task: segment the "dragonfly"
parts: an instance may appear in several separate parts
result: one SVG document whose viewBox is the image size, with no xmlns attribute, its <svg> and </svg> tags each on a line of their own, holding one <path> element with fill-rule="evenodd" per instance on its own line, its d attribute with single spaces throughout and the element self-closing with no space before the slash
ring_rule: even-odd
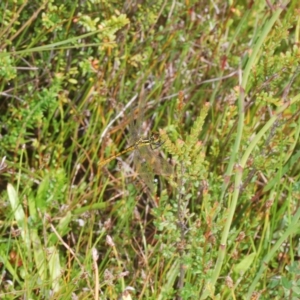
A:
<svg viewBox="0 0 300 300">
<path fill-rule="evenodd" d="M 100 162 L 100 167 L 102 167 L 111 161 L 124 154 L 134 151 L 134 163 L 137 173 L 140 177 L 142 182 L 149 188 L 150 192 L 154 193 L 155 187 L 153 181 L 153 174 L 161 175 L 165 175 L 169 176 L 173 174 L 173 169 L 171 165 L 164 159 L 162 157 L 158 156 L 155 150 L 160 147 L 163 143 L 161 140 L 159 135 L 153 134 L 147 138 L 142 137 L 140 133 L 141 127 L 141 122 L 143 121 L 145 109 L 145 101 L 139 101 L 138 110 L 138 114 L 135 121 L 134 114 L 135 109 L 132 109 L 131 116 L 130 115 L 131 120 L 129 126 L 129 133 L 131 145 L 122 151 Z"/>
<path fill-rule="evenodd" d="M 154 135 L 151 135 L 150 138 L 146 139 L 142 138 L 138 139 L 134 144 L 121 151 L 116 154 L 111 156 L 106 159 L 102 160 L 99 164 L 100 167 L 102 167 L 107 164 L 111 161 L 122 155 L 135 150 L 140 147 L 146 146 L 150 146 L 151 150 L 154 150 L 160 147 L 160 146 L 164 143 L 160 141 L 160 138 Z"/>
</svg>

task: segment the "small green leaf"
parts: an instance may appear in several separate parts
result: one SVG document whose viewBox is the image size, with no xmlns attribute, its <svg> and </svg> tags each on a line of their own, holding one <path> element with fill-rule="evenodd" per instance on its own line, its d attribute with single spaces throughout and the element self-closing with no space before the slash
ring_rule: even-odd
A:
<svg viewBox="0 0 300 300">
<path fill-rule="evenodd" d="M 37 208 L 41 210 L 43 212 L 45 212 L 46 208 L 46 204 L 48 196 L 49 190 L 50 181 L 49 176 L 47 173 L 44 178 L 40 184 L 37 193 L 36 200 L 36 204 Z"/>
<path fill-rule="evenodd" d="M 293 285 L 292 290 L 296 295 L 296 296 L 300 296 L 300 287 L 298 286 L 294 286 Z"/>
<path fill-rule="evenodd" d="M 284 288 L 286 289 L 290 289 L 292 287 L 292 283 L 288 278 L 284 277 L 282 277 L 281 281 Z"/>
<path fill-rule="evenodd" d="M 19 201 L 16 191 L 12 185 L 8 183 L 7 188 L 8 195 L 11 205 L 14 215 L 15 219 L 20 227 L 23 227 L 24 220 L 25 218 L 25 214 L 23 209 Z"/>
<path fill-rule="evenodd" d="M 69 83 L 76 84 L 79 82 L 75 79 L 70 78 L 68 81 Z"/>
<path fill-rule="evenodd" d="M 56 229 L 58 231 L 59 235 L 63 237 L 64 236 L 70 231 L 69 223 L 71 222 L 72 216 L 71 212 L 67 212 L 67 213 L 60 221 Z M 53 245 L 57 243 L 58 239 L 56 235 L 53 233 L 49 236 L 49 240 L 48 244 L 51 245 Z"/>
<path fill-rule="evenodd" d="M 38 234 L 37 230 L 33 229 L 31 229 L 30 234 L 34 256 L 35 261 L 38 271 L 38 273 L 40 277 L 43 281 L 46 280 L 47 276 L 47 268 L 45 256 L 45 252 L 43 246 L 43 245 Z"/>
<path fill-rule="evenodd" d="M 53 291 L 56 292 L 59 290 L 59 280 L 57 279 L 61 278 L 61 276 L 62 272 L 60 263 L 59 252 L 57 248 L 55 247 L 49 247 L 47 250 L 49 254 L 49 261 L 48 263 L 50 276 L 51 278 Z"/>
<path fill-rule="evenodd" d="M 21 232 L 22 239 L 23 239 L 29 251 L 30 254 L 31 252 L 30 239 L 30 235 L 26 220 L 24 211 L 22 206 L 17 195 L 17 193 L 13 186 L 12 186 L 9 182 L 7 186 L 8 197 L 11 204 L 11 205 L 15 219 Z"/>
<path fill-rule="evenodd" d="M 234 272 L 238 274 L 245 273 L 250 267 L 256 255 L 256 253 L 254 252 L 249 255 L 245 256 L 241 262 L 234 267 Z"/>
</svg>

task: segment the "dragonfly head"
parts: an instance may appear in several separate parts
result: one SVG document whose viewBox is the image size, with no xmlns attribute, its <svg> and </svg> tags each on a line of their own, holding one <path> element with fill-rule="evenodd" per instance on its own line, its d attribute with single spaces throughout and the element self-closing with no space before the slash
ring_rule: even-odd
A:
<svg viewBox="0 0 300 300">
<path fill-rule="evenodd" d="M 164 142 L 163 140 L 162 142 L 160 135 L 158 133 L 154 133 L 150 136 L 149 140 L 150 144 L 150 148 L 153 150 L 154 150 L 160 147 Z"/>
</svg>

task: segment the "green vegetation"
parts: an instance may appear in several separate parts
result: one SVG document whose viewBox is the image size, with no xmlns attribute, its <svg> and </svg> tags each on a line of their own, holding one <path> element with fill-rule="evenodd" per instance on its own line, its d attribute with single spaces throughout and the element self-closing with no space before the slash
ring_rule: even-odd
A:
<svg viewBox="0 0 300 300">
<path fill-rule="evenodd" d="M 81 1 L 45 1 L 9 0 L 0 2 L 0 196 L 0 299 L 119 299 L 166 299 L 300 299 L 300 182 L 299 177 L 300 85 L 300 8 L 297 0 L 279 2 L 278 6 L 268 1 Z M 150 189 L 144 183 L 150 174 L 139 174 L 132 162 L 132 154 L 126 153 L 103 166 L 100 162 L 130 146 L 129 124 L 139 113 L 142 107 L 145 111 L 139 128 L 148 138 L 152 132 L 160 132 L 161 147 L 152 150 L 173 167 L 173 174 L 156 175 Z"/>
</svg>

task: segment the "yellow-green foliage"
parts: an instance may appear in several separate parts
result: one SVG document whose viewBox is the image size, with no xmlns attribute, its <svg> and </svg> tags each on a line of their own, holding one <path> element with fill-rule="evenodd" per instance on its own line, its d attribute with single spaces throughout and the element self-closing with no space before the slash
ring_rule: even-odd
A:
<svg viewBox="0 0 300 300">
<path fill-rule="evenodd" d="M 186 173 L 186 176 L 193 176 L 195 178 L 203 173 L 205 169 L 204 160 L 205 162 L 205 156 L 204 149 L 202 143 L 199 139 L 200 134 L 206 117 L 208 113 L 209 107 L 210 107 L 208 102 L 200 109 L 200 115 L 197 117 L 192 126 L 189 134 L 180 138 L 175 141 L 171 141 L 167 134 L 163 130 L 161 133 L 162 138 L 165 142 L 164 147 L 169 153 L 173 155 L 177 168 L 177 172 L 181 173 L 180 172 L 182 166 Z"/>
</svg>

